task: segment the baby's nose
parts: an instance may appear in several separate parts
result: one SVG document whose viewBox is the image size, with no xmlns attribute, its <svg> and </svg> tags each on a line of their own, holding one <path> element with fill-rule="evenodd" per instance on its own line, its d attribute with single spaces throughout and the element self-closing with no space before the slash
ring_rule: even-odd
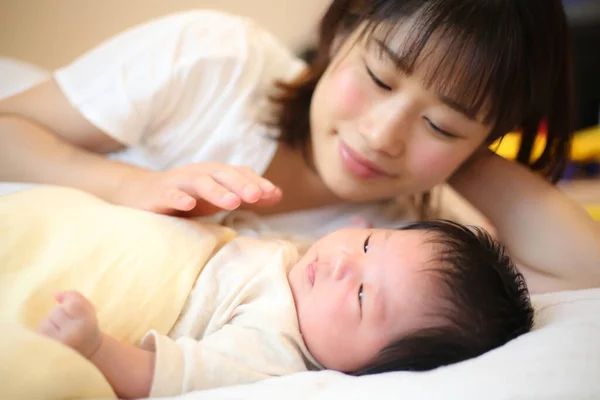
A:
<svg viewBox="0 0 600 400">
<path fill-rule="evenodd" d="M 348 257 L 342 256 L 335 260 L 333 268 L 332 277 L 335 280 L 343 280 L 351 276 L 353 267 L 352 266 L 352 261 Z"/>
</svg>

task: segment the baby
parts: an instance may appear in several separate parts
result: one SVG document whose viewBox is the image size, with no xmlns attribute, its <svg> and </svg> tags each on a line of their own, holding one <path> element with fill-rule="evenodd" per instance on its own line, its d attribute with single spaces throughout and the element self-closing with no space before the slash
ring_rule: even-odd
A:
<svg viewBox="0 0 600 400">
<path fill-rule="evenodd" d="M 65 292 L 55 295 L 59 304 L 40 325 L 40 332 L 73 348 L 91 361 L 104 375 L 119 397 L 167 396 L 193 390 L 251 382 L 269 377 L 314 369 L 330 369 L 353 374 L 363 374 L 397 370 L 425 370 L 471 358 L 499 346 L 532 328 L 533 312 L 524 280 L 500 245 L 483 231 L 444 221 L 418 223 L 398 230 L 350 229 L 337 231 L 320 239 L 300 258 L 292 245 L 281 241 L 268 241 L 242 237 L 236 238 L 217 252 L 202 271 L 191 296 L 200 296 L 191 313 L 193 318 L 181 321 L 188 335 L 177 337 L 177 325 L 169 338 L 151 330 L 138 347 L 115 340 L 99 330 L 93 305 L 78 292 Z"/>
</svg>

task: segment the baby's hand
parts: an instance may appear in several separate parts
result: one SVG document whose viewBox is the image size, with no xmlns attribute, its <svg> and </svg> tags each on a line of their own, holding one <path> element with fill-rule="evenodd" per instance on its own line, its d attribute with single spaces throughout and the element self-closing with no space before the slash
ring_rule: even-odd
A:
<svg viewBox="0 0 600 400">
<path fill-rule="evenodd" d="M 58 304 L 51 312 L 49 316 L 41 321 L 38 330 L 38 332 L 62 343 L 74 349 L 87 358 L 92 357 L 96 352 L 100 346 L 102 339 L 102 334 L 98 326 L 96 315 L 94 307 L 84 296 L 77 292 L 73 291 L 68 291 L 55 294 L 55 298 Z"/>
</svg>

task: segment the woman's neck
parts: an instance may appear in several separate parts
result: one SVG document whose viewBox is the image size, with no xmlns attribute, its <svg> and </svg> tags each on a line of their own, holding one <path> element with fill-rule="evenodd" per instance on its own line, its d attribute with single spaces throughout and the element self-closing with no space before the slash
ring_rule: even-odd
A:
<svg viewBox="0 0 600 400">
<path fill-rule="evenodd" d="M 243 209 L 250 210 L 262 215 L 268 215 L 315 208 L 344 202 L 328 189 L 316 171 L 308 165 L 301 151 L 290 148 L 284 144 L 280 143 L 272 161 L 263 176 L 281 189 L 283 193 L 283 199 L 279 204 L 267 208 L 244 204 Z"/>
</svg>

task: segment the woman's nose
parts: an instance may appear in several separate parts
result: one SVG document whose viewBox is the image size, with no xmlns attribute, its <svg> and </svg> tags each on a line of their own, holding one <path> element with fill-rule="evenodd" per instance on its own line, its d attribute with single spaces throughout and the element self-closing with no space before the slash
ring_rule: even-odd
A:
<svg viewBox="0 0 600 400">
<path fill-rule="evenodd" d="M 370 148 L 375 151 L 386 155 L 393 158 L 399 157 L 404 153 L 410 128 L 408 110 L 396 108 L 385 107 L 381 107 L 381 109 L 362 119 L 359 125 L 359 132 Z"/>
</svg>

